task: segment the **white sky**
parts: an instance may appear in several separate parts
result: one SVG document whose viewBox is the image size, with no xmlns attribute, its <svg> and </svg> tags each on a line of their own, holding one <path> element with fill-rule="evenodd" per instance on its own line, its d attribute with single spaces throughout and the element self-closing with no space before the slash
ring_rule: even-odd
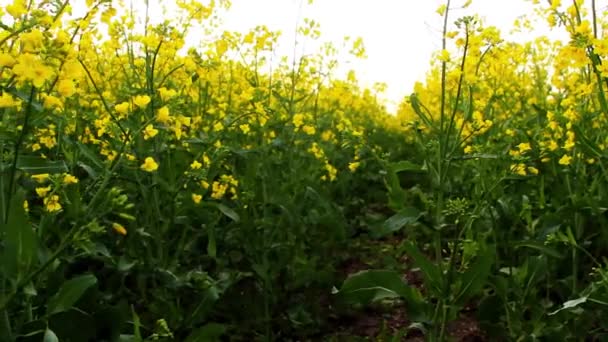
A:
<svg viewBox="0 0 608 342">
<path fill-rule="evenodd" d="M 333 41 L 338 47 L 344 36 L 363 37 L 368 58 L 364 60 L 353 60 L 347 63 L 342 63 L 339 72 L 344 76 L 349 69 L 354 69 L 362 85 L 370 87 L 376 82 L 385 82 L 388 86 L 385 96 L 388 111 L 394 111 L 405 95 L 409 95 L 416 81 L 423 80 L 429 67 L 432 53 L 440 48 L 442 19 L 435 11 L 446 0 L 315 0 L 310 6 L 307 0 L 231 0 L 232 8 L 222 16 L 221 30 L 246 32 L 258 25 L 266 25 L 270 30 L 283 32 L 276 54 L 293 57 L 295 26 L 305 18 L 310 18 L 319 22 L 322 34 L 320 42 Z M 463 15 L 478 14 L 487 26 L 494 25 L 501 30 L 503 38 L 519 41 L 524 41 L 539 35 L 549 35 L 545 22 L 541 22 L 533 34 L 514 36 L 509 34 L 515 19 L 523 15 L 532 13 L 531 0 L 474 0 L 467 10 L 455 9 L 450 12 L 450 24 Z M 152 16 L 160 16 L 161 8 L 152 4 L 160 2 L 170 7 L 174 0 L 150 0 Z M 305 54 L 315 52 L 318 44 L 308 43 L 298 45 L 298 51 Z M 143 17 L 144 0 L 126 0 L 141 8 Z M 74 11 L 82 10 L 83 1 L 74 1 Z M 452 0 L 454 7 L 461 6 L 466 0 Z M 563 34 L 550 34 L 556 38 L 564 38 Z M 193 40 L 202 38 L 191 33 Z M 152 18 L 153 23 L 163 18 Z M 308 49 L 302 52 L 302 45 Z M 0 0 L 1 4 L 9 0 Z M 206 3 L 210 0 L 198 0 Z"/>
<path fill-rule="evenodd" d="M 389 110 L 394 110 L 403 97 L 410 94 L 415 82 L 423 79 L 430 64 L 431 54 L 440 48 L 442 19 L 435 11 L 446 0 L 315 0 L 312 5 L 301 5 L 302 0 L 232 0 L 232 6 L 229 12 L 224 18 L 224 27 L 229 30 L 244 31 L 257 25 L 264 24 L 272 30 L 282 30 L 283 38 L 280 42 L 280 54 L 292 55 L 294 38 L 293 34 L 295 26 L 299 19 L 309 17 L 320 22 L 322 35 L 321 40 L 340 42 L 343 36 L 363 37 L 368 57 L 366 60 L 358 60 L 343 66 L 343 71 L 354 69 L 363 85 L 370 86 L 375 82 L 385 82 L 388 86 L 386 94 L 387 106 Z M 530 35 L 522 37 L 509 35 L 514 20 L 521 15 L 533 13 L 530 1 L 520 0 L 473 0 L 472 5 L 465 10 L 458 9 L 451 12 L 451 24 L 459 17 L 476 13 L 482 17 L 487 26 L 494 25 L 500 29 L 504 38 L 519 40 L 529 39 Z M 539 26 L 535 34 L 542 35 L 548 33 L 544 26 Z M 462 6 L 464 0 L 454 0 L 455 5 Z"/>
</svg>

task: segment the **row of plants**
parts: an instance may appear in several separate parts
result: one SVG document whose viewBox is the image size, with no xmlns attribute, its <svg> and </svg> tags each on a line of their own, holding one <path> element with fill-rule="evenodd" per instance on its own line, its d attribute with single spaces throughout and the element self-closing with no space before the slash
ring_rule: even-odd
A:
<svg viewBox="0 0 608 342">
<path fill-rule="evenodd" d="M 349 217 L 368 201 L 367 187 L 376 187 L 382 197 L 380 167 L 374 156 L 386 153 L 381 141 L 400 141 L 397 120 L 386 113 L 373 92 L 359 88 L 354 73 L 344 80 L 333 78 L 338 50 L 328 43 L 317 55 L 270 64 L 278 34 L 260 25 L 247 33 L 225 32 L 190 49 L 184 48 L 188 31 L 200 29 L 212 38 L 218 27 L 218 16 L 230 7 L 228 2 L 173 1 L 172 17 L 153 25 L 148 15 L 126 10 L 124 4 L 104 0 L 87 1 L 84 17 L 74 17 L 70 1 L 15 1 L 1 8 L 0 73 L 2 120 L 0 125 L 1 171 L 0 191 L 1 239 L 0 338 L 5 341 L 139 341 L 147 340 L 212 341 L 226 335 L 244 339 L 283 340 L 286 336 L 318 333 L 328 312 L 320 301 L 339 280 L 335 269 L 354 232 Z M 299 28 L 299 39 L 319 39 L 318 24 L 308 19 Z M 351 41 L 353 55 L 365 54 L 360 41 Z"/>
<path fill-rule="evenodd" d="M 260 25 L 245 33 L 219 31 L 219 20 L 230 2 L 172 1 L 171 18 L 152 25 L 147 4 L 143 15 L 118 2 L 87 0 L 83 17 L 74 16 L 69 0 L 16 0 L 0 7 L 0 151 L 0 280 L 0 339 L 8 341 L 112 341 L 319 340 L 332 328 L 333 319 L 354 307 L 380 302 L 404 303 L 411 327 L 386 338 L 398 340 L 417 328 L 431 341 L 450 340 L 448 324 L 472 312 L 488 340 L 601 340 L 606 337 L 606 189 L 605 152 L 608 142 L 604 128 L 608 121 L 606 13 L 593 1 L 535 3 L 536 12 L 518 23 L 522 31 L 547 21 L 549 28 L 567 30 L 571 39 L 566 43 L 542 37 L 526 43 L 504 41 L 499 30 L 473 16 L 451 19 L 455 10 L 472 2 L 447 1 L 437 11 L 443 19 L 443 40 L 426 77 L 402 103 L 396 116 L 388 114 L 374 91 L 360 88 L 353 72 L 343 79 L 335 78 L 344 49 L 357 58 L 366 55 L 361 40 L 345 39 L 340 48 L 325 43 L 318 54 L 277 61 L 274 53 L 280 35 Z M 393 261 L 384 267 L 345 275 L 341 266 L 357 244 L 387 240 L 396 241 Z M 298 40 L 321 40 L 319 23 L 307 19 L 298 25 Z M 188 49 L 186 42 L 191 31 L 205 33 L 201 43 Z M 423 286 L 409 285 L 403 274 L 421 274 Z M 371 256 L 383 260 L 385 251 L 379 248 Z"/>
<path fill-rule="evenodd" d="M 414 326 L 425 330 L 428 341 L 448 340 L 447 325 L 472 309 L 488 340 L 528 341 L 537 340 L 604 340 L 608 331 L 606 325 L 606 209 L 606 91 L 606 12 L 594 1 L 575 0 L 564 4 L 556 0 L 535 4 L 535 14 L 518 22 L 522 31 L 539 26 L 546 20 L 552 29 L 568 30 L 570 38 L 566 43 L 541 37 L 524 44 L 504 41 L 495 27 L 486 26 L 475 16 L 458 18 L 451 25 L 450 14 L 462 4 L 448 1 L 436 11 L 444 18 L 442 50 L 438 51 L 426 80 L 417 84 L 414 93 L 402 103 L 398 116 L 407 127 L 408 139 L 417 145 L 416 153 L 403 160 L 393 159 L 386 164 L 389 205 L 395 214 L 376 228 L 376 237 L 398 232 L 405 237 L 397 253 L 409 256 L 408 269 L 419 272 L 424 280 L 422 288 L 409 285 L 401 278 L 399 269 L 371 270 L 351 276 L 339 291 L 344 299 L 359 305 L 389 299 L 404 300 Z M 412 185 L 411 179 L 423 179 Z"/>
</svg>

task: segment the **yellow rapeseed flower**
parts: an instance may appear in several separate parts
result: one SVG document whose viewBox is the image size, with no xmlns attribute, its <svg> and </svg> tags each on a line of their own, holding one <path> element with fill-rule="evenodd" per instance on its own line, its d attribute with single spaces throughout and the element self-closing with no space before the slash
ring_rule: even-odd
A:
<svg viewBox="0 0 608 342">
<path fill-rule="evenodd" d="M 532 166 L 528 167 L 528 171 L 530 174 L 537 175 L 539 174 L 539 170 L 535 167 Z"/>
<path fill-rule="evenodd" d="M 200 203 L 202 199 L 202 195 L 193 193 L 192 195 L 192 199 L 195 204 L 199 204 Z"/>
<path fill-rule="evenodd" d="M 14 107 L 18 105 L 20 103 L 14 99 L 9 93 L 5 92 L 1 95 L 0 96 L 0 108 Z"/>
<path fill-rule="evenodd" d="M 112 227 L 115 232 L 121 235 L 125 236 L 127 235 L 127 231 L 123 225 L 114 222 L 113 224 L 112 222 Z"/>
<path fill-rule="evenodd" d="M 44 198 L 43 202 L 45 206 L 45 209 L 49 212 L 56 212 L 62 209 L 62 207 L 60 203 L 59 202 L 59 196 L 55 195 L 52 195 L 52 196 Z"/>
<path fill-rule="evenodd" d="M 194 161 L 190 164 L 190 168 L 197 170 L 195 169 L 200 169 L 202 166 L 203 165 L 199 162 L 195 160 L 196 161 Z"/>
<path fill-rule="evenodd" d="M 148 140 L 148 139 L 152 138 L 158 134 L 158 130 L 154 128 L 155 127 L 151 124 L 148 124 L 145 128 L 143 132 L 144 132 L 144 140 Z"/>
<path fill-rule="evenodd" d="M 139 167 L 143 170 L 147 172 L 153 172 L 157 170 L 158 169 L 158 165 L 155 160 L 151 157 L 146 157 L 144 163 Z"/>
<path fill-rule="evenodd" d="M 250 132 L 250 128 L 248 124 L 241 124 L 239 127 L 244 134 L 246 134 Z"/>
<path fill-rule="evenodd" d="M 527 151 L 531 150 L 531 145 L 528 143 L 520 143 L 518 146 L 519 152 L 521 153 L 525 153 Z"/>
<path fill-rule="evenodd" d="M 51 186 L 46 186 L 48 187 L 39 187 L 35 189 L 36 192 L 38 196 L 42 198 L 46 196 L 51 189 Z"/>
<path fill-rule="evenodd" d="M 116 104 L 114 107 L 115 110 L 120 114 L 124 115 L 128 113 L 130 108 L 130 106 L 129 102 L 121 102 L 123 103 Z"/>
<path fill-rule="evenodd" d="M 159 108 L 157 112 L 156 120 L 161 123 L 166 124 L 171 121 L 171 118 L 169 108 L 166 106 L 162 106 L 164 107 Z"/>
<path fill-rule="evenodd" d="M 65 174 L 63 179 L 63 183 L 68 185 L 71 184 L 75 184 L 79 182 L 78 178 L 70 174 Z"/>
<path fill-rule="evenodd" d="M 133 103 L 138 107 L 142 109 L 143 109 L 150 103 L 151 99 L 148 95 L 138 95 L 133 98 Z"/>
<path fill-rule="evenodd" d="M 561 165 L 570 165 L 572 157 L 571 157 L 567 155 L 563 155 L 559 160 L 558 163 Z"/>
<path fill-rule="evenodd" d="M 50 176 L 49 175 L 48 173 L 43 173 L 45 174 L 36 174 L 31 176 L 31 178 L 35 180 L 39 183 L 43 183 L 44 181 L 48 180 Z"/>
<path fill-rule="evenodd" d="M 57 91 L 64 97 L 69 97 L 73 95 L 76 91 L 76 88 L 73 81 L 71 80 L 66 79 L 58 82 L 57 87 Z"/>
</svg>

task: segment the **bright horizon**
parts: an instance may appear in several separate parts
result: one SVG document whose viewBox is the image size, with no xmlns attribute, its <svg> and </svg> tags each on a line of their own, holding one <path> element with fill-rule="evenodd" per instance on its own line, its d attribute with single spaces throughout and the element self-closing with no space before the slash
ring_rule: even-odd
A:
<svg viewBox="0 0 608 342">
<path fill-rule="evenodd" d="M 383 97 L 389 112 L 394 112 L 404 96 L 409 95 L 416 81 L 423 81 L 429 69 L 432 53 L 440 49 L 441 39 L 442 17 L 435 11 L 446 0 L 356 0 L 316 0 L 310 5 L 307 0 L 231 0 L 232 7 L 220 17 L 222 22 L 218 32 L 227 31 L 247 32 L 258 25 L 265 25 L 272 31 L 282 31 L 275 54 L 293 58 L 296 25 L 301 24 L 304 18 L 310 18 L 320 23 L 321 35 L 319 43 L 330 41 L 338 45 L 345 36 L 363 39 L 368 59 L 361 60 L 341 61 L 337 76 L 344 77 L 350 69 L 354 69 L 361 86 L 371 88 L 375 82 L 388 85 Z M 514 21 L 521 16 L 532 13 L 533 6 L 529 0 L 474 0 L 467 9 L 459 9 L 466 0 L 456 0 L 450 12 L 450 25 L 461 16 L 478 14 L 486 26 L 497 26 L 503 39 L 521 42 L 531 40 L 538 36 L 548 35 L 552 38 L 564 39 L 564 32 L 550 32 L 546 23 L 542 22 L 531 34 L 510 34 Z M 173 0 L 150 0 L 152 22 L 157 22 L 164 18 L 158 3 L 170 5 Z M 315 53 L 319 45 L 312 42 L 300 42 L 297 49 L 298 53 Z M 145 2 L 141 0 L 130 0 L 136 9 L 141 9 L 142 17 Z M 187 45 L 196 45 L 200 38 L 191 34 L 187 41 Z M 85 8 L 74 4 L 74 13 L 82 12 Z"/>
<path fill-rule="evenodd" d="M 442 18 L 436 11 L 445 0 L 374 0 L 315 0 L 312 5 L 301 4 L 302 0 L 233 0 L 231 9 L 224 18 L 224 26 L 227 30 L 244 31 L 261 24 L 268 26 L 271 30 L 281 30 L 283 34 L 279 50 L 281 54 L 293 55 L 293 32 L 298 21 L 305 17 L 317 20 L 320 24 L 322 34 L 321 40 L 339 42 L 343 36 L 362 37 L 365 45 L 368 59 L 354 61 L 348 65 L 342 65 L 341 73 L 346 73 L 350 68 L 354 69 L 363 86 L 370 87 L 376 82 L 386 83 L 388 87 L 385 93 L 388 111 L 394 111 L 404 97 L 410 94 L 416 81 L 423 81 L 429 68 L 432 53 L 440 49 Z M 510 34 L 514 20 L 526 14 L 531 14 L 533 6 L 529 0 L 474 0 L 468 9 L 455 9 L 450 12 L 450 24 L 463 15 L 478 14 L 487 26 L 493 25 L 499 29 L 503 38 L 508 40 L 523 41 L 529 40 L 537 36 L 550 34 L 545 23 L 535 30 L 532 35 L 522 35 Z M 465 1 L 453 1 L 456 6 L 461 6 Z M 560 37 L 552 33 L 551 37 Z"/>
</svg>

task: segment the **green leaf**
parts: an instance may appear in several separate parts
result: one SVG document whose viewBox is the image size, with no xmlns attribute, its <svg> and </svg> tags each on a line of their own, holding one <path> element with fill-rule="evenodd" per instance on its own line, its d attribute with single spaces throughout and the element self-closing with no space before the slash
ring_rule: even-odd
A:
<svg viewBox="0 0 608 342">
<path fill-rule="evenodd" d="M 379 238 L 383 237 L 392 233 L 396 232 L 405 226 L 417 222 L 419 218 L 424 214 L 417 209 L 412 207 L 406 207 L 385 221 L 380 228 L 377 229 L 372 232 L 375 238 Z"/>
<path fill-rule="evenodd" d="M 28 219 L 23 205 L 25 200 L 25 196 L 23 191 L 19 191 L 12 196 L 9 215 L 7 223 L 1 223 L 4 218 L 0 219 L 0 231 L 4 233 L 5 239 L 5 247 L 2 254 L 2 264 L 0 267 L 8 278 L 19 280 L 23 278 L 28 272 L 34 263 L 37 250 L 37 242 L 36 235 Z"/>
<path fill-rule="evenodd" d="M 514 244 L 514 247 L 517 248 L 525 247 L 526 248 L 534 249 L 548 256 L 550 256 L 556 258 L 562 258 L 563 256 L 560 252 L 555 249 L 545 245 L 543 243 L 534 241 L 522 241 Z"/>
<path fill-rule="evenodd" d="M 209 342 L 220 341 L 221 336 L 225 334 L 227 329 L 225 325 L 216 323 L 209 323 L 204 326 L 196 330 L 192 333 L 186 338 L 185 342 Z"/>
<path fill-rule="evenodd" d="M 77 165 L 85 171 L 92 179 L 96 179 L 98 175 L 97 174 L 97 173 L 92 167 L 81 161 L 79 161 L 75 164 Z"/>
<path fill-rule="evenodd" d="M 406 160 L 402 161 L 396 162 L 395 163 L 391 163 L 390 166 L 391 170 L 396 173 L 407 171 L 412 171 L 424 173 L 427 172 L 419 165 Z"/>
<path fill-rule="evenodd" d="M 132 261 L 128 260 L 128 258 L 123 255 L 122 257 L 121 255 L 116 265 L 117 270 L 120 272 L 127 272 L 131 270 L 137 263 L 136 261 Z"/>
<path fill-rule="evenodd" d="M 466 301 L 480 292 L 486 283 L 495 259 L 495 250 L 493 246 L 487 246 L 485 250 L 477 256 L 476 262 L 472 265 L 469 268 L 466 272 L 460 275 L 460 288 L 457 296 L 455 302 L 462 305 Z"/>
<path fill-rule="evenodd" d="M 78 143 L 78 148 L 80 152 L 84 157 L 90 161 L 97 170 L 98 171 L 103 170 L 105 169 L 105 165 L 97 155 L 97 154 L 93 153 L 89 147 L 81 143 Z"/>
<path fill-rule="evenodd" d="M 44 342 L 59 342 L 59 340 L 55 333 L 51 330 L 47 328 L 44 334 L 43 341 Z"/>
<path fill-rule="evenodd" d="M 403 245 L 406 252 L 413 260 L 414 265 L 420 268 L 422 272 L 424 281 L 427 288 L 432 291 L 436 294 L 440 294 L 442 291 L 444 278 L 441 273 L 439 266 L 438 266 L 427 259 L 420 251 L 417 246 L 411 242 L 407 242 Z"/>
<path fill-rule="evenodd" d="M 599 158 L 603 156 L 602 150 L 594 143 L 586 137 L 579 125 L 573 125 L 573 129 L 577 137 L 577 141 L 582 148 L 585 153 L 589 155 L 593 155 Z"/>
<path fill-rule="evenodd" d="M 395 299 L 400 298 L 405 300 L 412 309 L 417 308 L 422 304 L 423 300 L 421 295 L 418 290 L 409 286 L 396 271 L 386 270 L 365 270 L 349 276 L 344 282 L 341 288 L 334 293 L 337 297 L 347 303 L 365 305 L 384 299 Z"/>
<path fill-rule="evenodd" d="M 392 210 L 398 211 L 404 208 L 404 204 L 406 200 L 406 192 L 401 186 L 399 179 L 396 172 L 389 166 L 386 166 L 386 174 L 384 183 L 388 191 L 388 199 L 389 197 L 388 205 Z"/>
<path fill-rule="evenodd" d="M 51 174 L 68 172 L 68 168 L 64 161 L 61 160 L 57 161 L 53 161 L 37 156 L 32 156 L 20 155 L 17 161 L 17 168 L 25 172 L 32 174 L 38 174 L 47 173 Z"/>
<path fill-rule="evenodd" d="M 43 112 L 44 108 L 43 104 L 33 99 L 30 95 L 30 94 L 17 89 L 16 87 L 12 86 L 11 87 L 3 88 L 3 90 L 11 94 L 16 97 L 20 98 L 24 103 L 28 103 L 31 102 L 31 108 L 38 112 Z"/>
<path fill-rule="evenodd" d="M 429 127 L 433 127 L 432 117 L 428 111 L 425 113 L 422 109 L 422 105 L 420 101 L 415 93 L 414 93 L 409 96 L 410 103 L 415 112 L 418 116 L 424 123 L 426 125 Z"/>
<path fill-rule="evenodd" d="M 133 323 L 133 330 L 136 341 L 142 341 L 141 326 L 141 321 L 135 310 L 133 306 L 131 306 L 132 317 Z"/>
<path fill-rule="evenodd" d="M 50 315 L 67 310 L 73 307 L 75 304 L 85 292 L 89 288 L 97 283 L 97 278 L 93 275 L 83 275 L 69 280 L 64 283 L 59 290 L 49 301 L 47 309 L 47 314 Z"/>
<path fill-rule="evenodd" d="M 553 312 L 549 313 L 549 315 L 554 315 L 563 310 L 566 310 L 571 309 L 586 302 L 587 302 L 588 296 L 584 296 L 582 297 L 564 302 L 561 308 Z"/>
<path fill-rule="evenodd" d="M 240 221 L 240 218 L 237 212 L 223 204 L 217 204 L 217 208 L 226 216 L 233 220 L 233 221 L 238 222 Z"/>
</svg>

